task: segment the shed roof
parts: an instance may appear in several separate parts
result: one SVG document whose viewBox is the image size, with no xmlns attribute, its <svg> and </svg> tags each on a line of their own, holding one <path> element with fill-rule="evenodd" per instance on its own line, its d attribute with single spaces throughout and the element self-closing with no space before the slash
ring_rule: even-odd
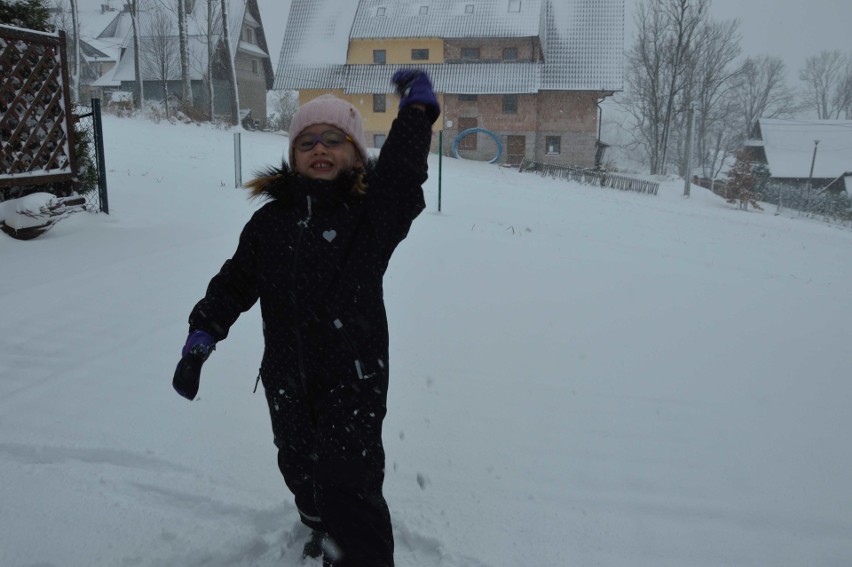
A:
<svg viewBox="0 0 852 567">
<path fill-rule="evenodd" d="M 812 160 L 814 164 L 813 178 L 833 179 L 852 169 L 852 120 L 787 120 L 761 118 L 758 124 L 761 139 L 755 143 L 764 147 L 769 169 L 773 178 L 809 178 Z M 816 147 L 816 158 L 814 159 L 815 140 L 820 140 Z"/>
</svg>

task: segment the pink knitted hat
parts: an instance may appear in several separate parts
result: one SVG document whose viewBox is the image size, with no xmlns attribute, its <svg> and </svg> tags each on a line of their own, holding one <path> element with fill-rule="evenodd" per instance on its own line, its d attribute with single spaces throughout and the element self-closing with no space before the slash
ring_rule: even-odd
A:
<svg viewBox="0 0 852 567">
<path fill-rule="evenodd" d="M 301 106 L 292 119 L 289 132 L 290 145 L 289 152 L 289 162 L 292 167 L 295 163 L 295 148 L 292 142 L 305 129 L 316 124 L 330 124 L 340 129 L 350 137 L 359 153 L 362 161 L 366 164 L 368 156 L 366 148 L 366 139 L 364 134 L 362 117 L 359 111 L 351 104 L 330 94 L 326 94 L 316 98 Z"/>
</svg>

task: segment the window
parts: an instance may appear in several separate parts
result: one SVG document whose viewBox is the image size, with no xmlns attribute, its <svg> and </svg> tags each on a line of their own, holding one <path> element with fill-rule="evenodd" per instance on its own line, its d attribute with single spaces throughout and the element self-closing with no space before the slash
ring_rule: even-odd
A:
<svg viewBox="0 0 852 567">
<path fill-rule="evenodd" d="M 462 150 L 468 150 L 475 151 L 477 148 L 477 134 L 469 134 L 460 140 L 459 143 L 458 148 Z M 459 117 L 458 122 L 459 133 L 469 129 L 478 127 L 478 122 L 477 118 L 469 118 Z"/>
<path fill-rule="evenodd" d="M 561 153 L 561 138 L 557 136 L 546 136 L 546 153 L 549 155 L 556 155 Z"/>
<path fill-rule="evenodd" d="M 373 112 L 378 113 L 386 113 L 386 94 L 373 94 Z"/>
<path fill-rule="evenodd" d="M 503 113 L 508 114 L 516 114 L 518 110 L 518 95 L 514 94 L 506 94 L 508 95 L 503 95 L 502 108 Z"/>
<path fill-rule="evenodd" d="M 378 7 L 376 11 L 376 16 L 378 17 L 382 17 L 386 16 L 386 7 Z"/>
<path fill-rule="evenodd" d="M 516 47 L 507 47 L 503 49 L 503 61 L 518 61 L 518 51 Z"/>
<path fill-rule="evenodd" d="M 474 94 L 460 94 L 459 97 L 459 102 L 476 102 L 478 99 L 478 95 Z"/>
<path fill-rule="evenodd" d="M 480 57 L 480 48 L 462 48 L 461 55 L 462 59 L 471 60 L 478 60 Z"/>
<path fill-rule="evenodd" d="M 419 11 L 419 15 L 428 15 L 429 7 L 430 6 L 420 6 Z"/>
<path fill-rule="evenodd" d="M 411 60 L 429 60 L 429 49 L 411 49 Z"/>
<path fill-rule="evenodd" d="M 258 74 L 259 72 L 259 67 L 258 60 L 256 59 L 252 59 L 251 62 L 252 73 L 254 74 Z"/>
<path fill-rule="evenodd" d="M 386 50 L 373 50 L 373 63 L 375 64 L 382 65 L 386 64 Z"/>
<path fill-rule="evenodd" d="M 382 147 L 388 137 L 384 134 L 374 134 L 373 139 L 373 147 L 378 148 L 382 148 Z"/>
<path fill-rule="evenodd" d="M 508 8 L 508 12 L 513 13 L 520 13 L 521 9 L 521 0 L 510 0 L 509 3 Z"/>
<path fill-rule="evenodd" d="M 466 4 L 465 7 L 464 13 L 467 14 L 473 14 L 474 12 L 474 5 L 472 4 Z"/>
<path fill-rule="evenodd" d="M 254 29 L 246 26 L 243 30 L 243 41 L 250 43 L 255 43 L 255 39 Z"/>
</svg>

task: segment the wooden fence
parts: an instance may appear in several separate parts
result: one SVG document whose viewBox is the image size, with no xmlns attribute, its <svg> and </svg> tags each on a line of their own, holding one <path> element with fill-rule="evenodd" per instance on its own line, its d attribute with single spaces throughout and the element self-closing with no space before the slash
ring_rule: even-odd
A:
<svg viewBox="0 0 852 567">
<path fill-rule="evenodd" d="M 542 163 L 524 159 L 520 166 L 520 171 L 537 173 L 542 176 L 546 176 L 574 181 L 580 183 L 648 194 L 657 195 L 659 188 L 659 183 L 579 167 Z"/>
<path fill-rule="evenodd" d="M 75 176 L 74 134 L 70 100 L 65 37 L 64 31 L 55 34 L 38 32 L 0 25 L 0 138 L 2 142 L 0 149 L 0 188 L 27 185 L 36 185 L 69 181 Z"/>
</svg>

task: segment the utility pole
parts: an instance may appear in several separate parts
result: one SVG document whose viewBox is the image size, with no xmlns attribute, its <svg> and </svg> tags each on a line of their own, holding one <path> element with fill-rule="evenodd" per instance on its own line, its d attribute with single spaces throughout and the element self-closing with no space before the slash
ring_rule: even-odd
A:
<svg viewBox="0 0 852 567">
<path fill-rule="evenodd" d="M 813 174 L 815 162 L 818 146 L 820 140 L 814 140 L 814 147 L 812 159 L 807 186 L 807 195 L 806 212 L 810 212 L 811 197 L 811 193 Z"/>
<path fill-rule="evenodd" d="M 690 104 L 688 112 L 687 148 L 686 165 L 684 175 L 684 197 L 690 197 L 691 175 L 692 170 L 693 148 L 694 144 L 693 139 L 695 127 L 695 104 L 694 102 Z"/>
</svg>

